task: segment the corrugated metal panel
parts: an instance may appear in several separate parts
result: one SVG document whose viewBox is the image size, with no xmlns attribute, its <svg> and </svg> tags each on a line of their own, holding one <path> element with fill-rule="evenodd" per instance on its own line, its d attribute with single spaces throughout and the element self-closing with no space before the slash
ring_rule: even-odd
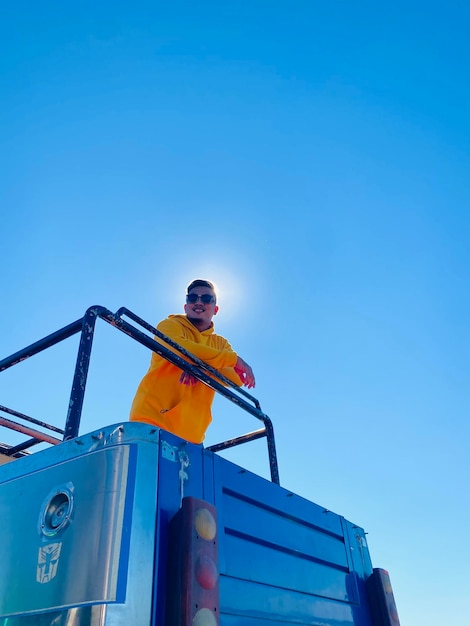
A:
<svg viewBox="0 0 470 626">
<path fill-rule="evenodd" d="M 351 525 L 341 517 L 280 487 L 246 471 L 222 459 L 214 459 L 214 479 L 220 531 L 221 597 L 221 623 L 225 626 L 251 625 L 262 626 L 269 623 L 341 626 L 371 626 L 368 609 L 361 600 L 359 588 L 364 582 L 364 568 L 357 572 L 350 552 L 357 547 L 350 544 L 349 529 Z"/>
</svg>

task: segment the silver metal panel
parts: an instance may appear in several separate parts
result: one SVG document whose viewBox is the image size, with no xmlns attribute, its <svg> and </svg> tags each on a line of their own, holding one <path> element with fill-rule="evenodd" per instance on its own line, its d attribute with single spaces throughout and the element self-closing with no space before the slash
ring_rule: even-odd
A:
<svg viewBox="0 0 470 626">
<path fill-rule="evenodd" d="M 145 424 L 125 423 L 110 426 L 0 467 L 0 626 L 130 626 L 149 626 L 151 619 L 157 501 L 159 430 Z M 61 544 L 59 554 L 54 553 L 54 544 Z M 48 558 L 49 569 L 43 565 Z M 40 556 L 45 547 L 47 554 Z"/>
<path fill-rule="evenodd" d="M 107 605 L 90 605 L 92 606 L 79 607 L 61 611 L 54 611 L 45 613 L 33 614 L 0 618 L 0 622 L 1 626 L 104 626 Z"/>
<path fill-rule="evenodd" d="M 2 522 L 0 536 L 0 553 L 2 557 L 0 584 L 0 616 L 7 616 L 81 605 L 123 600 L 124 585 L 119 585 L 119 567 L 121 560 L 121 548 L 127 552 L 129 538 L 123 523 L 128 487 L 130 446 L 115 446 L 88 454 L 0 485 L 0 518 Z"/>
</svg>

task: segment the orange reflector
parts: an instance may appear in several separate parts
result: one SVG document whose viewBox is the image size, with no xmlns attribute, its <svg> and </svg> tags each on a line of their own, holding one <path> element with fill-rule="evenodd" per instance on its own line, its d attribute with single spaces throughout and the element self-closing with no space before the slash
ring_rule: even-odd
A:
<svg viewBox="0 0 470 626">
<path fill-rule="evenodd" d="M 194 626 L 217 626 L 217 621 L 213 613 L 207 608 L 202 609 L 198 610 L 194 617 L 192 624 Z"/>
<path fill-rule="evenodd" d="M 210 511 L 206 508 L 201 508 L 195 513 L 194 523 L 196 530 L 200 537 L 209 541 L 213 540 L 216 534 L 216 523 L 214 518 Z"/>
</svg>

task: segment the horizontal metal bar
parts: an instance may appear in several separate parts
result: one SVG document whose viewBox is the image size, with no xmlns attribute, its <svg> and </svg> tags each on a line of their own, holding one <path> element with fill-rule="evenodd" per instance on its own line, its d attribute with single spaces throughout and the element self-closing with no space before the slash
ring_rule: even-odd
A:
<svg viewBox="0 0 470 626">
<path fill-rule="evenodd" d="M 13 456 L 19 452 L 22 452 L 27 449 L 41 442 L 36 438 L 32 438 L 22 443 L 17 445 L 10 448 L 9 447 L 8 454 L 9 456 Z"/>
<path fill-rule="evenodd" d="M 55 332 L 6 358 L 0 360 L 0 372 L 46 349 L 75 334 L 81 330 L 82 323 L 82 319 L 80 319 Z"/>
<path fill-rule="evenodd" d="M 36 430 L 16 423 L 12 421 L 2 417 L 0 417 L 0 425 L 22 433 L 27 435 L 38 439 L 41 441 L 55 445 L 56 444 L 61 443 L 61 440 L 55 438 L 44 433 L 42 433 Z"/>
<path fill-rule="evenodd" d="M 11 449 L 8 445 L 1 443 L 0 444 L 0 465 L 1 463 L 1 457 L 3 456 L 7 457 L 11 459 L 19 458 L 25 456 L 26 456 L 30 453 L 26 452 L 19 452 L 14 455 L 11 453 Z"/>
<path fill-rule="evenodd" d="M 64 434 L 64 430 L 31 417 L 26 415 L 4 406 L 0 405 L 0 411 L 4 412 L 27 421 L 48 429 L 63 435 Z"/>
<path fill-rule="evenodd" d="M 220 443 L 212 445 L 207 447 L 207 451 L 208 450 L 215 452 L 230 448 L 244 443 L 266 437 L 266 429 L 259 429 L 261 430 L 254 431 Z"/>
</svg>

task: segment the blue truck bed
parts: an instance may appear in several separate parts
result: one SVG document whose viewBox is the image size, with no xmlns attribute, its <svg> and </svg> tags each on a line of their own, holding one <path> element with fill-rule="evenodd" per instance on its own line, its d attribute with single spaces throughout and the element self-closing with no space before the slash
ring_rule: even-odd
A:
<svg viewBox="0 0 470 626">
<path fill-rule="evenodd" d="M 247 471 L 212 452 L 144 424 L 127 423 L 110 426 L 0 467 L 0 517 L 4 528 L 0 540 L 3 574 L 0 580 L 0 623 L 6 626 L 58 624 L 122 624 L 145 625 L 165 623 L 165 608 L 168 601 L 167 565 L 172 549 L 168 539 L 169 525 L 180 506 L 182 497 L 194 496 L 215 505 L 218 521 L 218 561 L 220 581 L 220 623 L 226 626 L 264 626 L 269 624 L 372 625 L 364 582 L 373 573 L 363 530 L 337 515 Z M 47 520 L 47 507 L 57 493 L 69 493 L 68 518 L 62 528 L 40 528 Z M 60 549 L 49 568 L 47 581 L 42 552 L 49 546 Z M 181 480 L 181 468 L 186 476 Z"/>
</svg>

